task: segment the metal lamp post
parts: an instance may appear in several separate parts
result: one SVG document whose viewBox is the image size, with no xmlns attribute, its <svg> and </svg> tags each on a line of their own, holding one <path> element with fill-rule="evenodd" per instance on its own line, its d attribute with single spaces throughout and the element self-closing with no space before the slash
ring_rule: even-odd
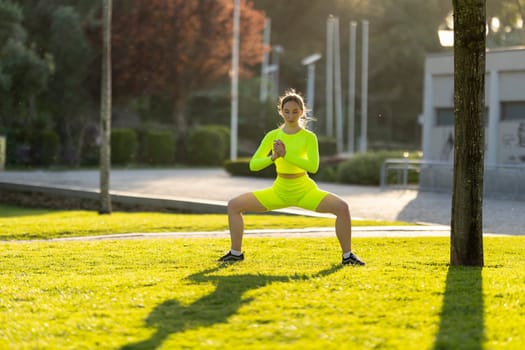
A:
<svg viewBox="0 0 525 350">
<path fill-rule="evenodd" d="M 237 159 L 238 138 L 238 81 L 239 59 L 239 38 L 240 16 L 240 0 L 234 0 L 233 38 L 231 79 L 231 120 L 230 155 L 230 159 L 235 160 Z"/>
<path fill-rule="evenodd" d="M 307 78 L 307 108 L 310 113 L 312 113 L 314 108 L 315 88 L 314 90 L 315 84 L 315 62 L 319 60 L 323 56 L 319 53 L 315 53 L 302 59 L 302 64 L 307 67 L 308 71 Z"/>
<path fill-rule="evenodd" d="M 272 91 L 273 91 L 272 95 L 276 98 L 279 94 L 279 60 L 280 56 L 284 50 L 284 48 L 280 45 L 275 45 L 272 49 L 273 54 L 272 55 L 272 64 L 275 68 L 274 74 L 273 77 L 274 82 Z"/>
</svg>

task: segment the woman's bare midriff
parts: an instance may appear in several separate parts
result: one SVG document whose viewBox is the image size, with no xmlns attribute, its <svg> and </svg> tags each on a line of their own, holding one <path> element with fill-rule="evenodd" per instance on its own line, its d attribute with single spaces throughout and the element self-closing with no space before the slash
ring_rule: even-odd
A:
<svg viewBox="0 0 525 350">
<path fill-rule="evenodd" d="M 277 175 L 282 178 L 288 179 L 292 179 L 301 177 L 306 175 L 306 173 L 298 173 L 292 174 L 282 173 L 278 173 Z"/>
</svg>

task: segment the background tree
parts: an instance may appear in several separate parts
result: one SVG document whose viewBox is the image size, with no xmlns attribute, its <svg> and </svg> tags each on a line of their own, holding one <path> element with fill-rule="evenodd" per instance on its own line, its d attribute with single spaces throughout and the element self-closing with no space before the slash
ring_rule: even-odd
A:
<svg viewBox="0 0 525 350">
<path fill-rule="evenodd" d="M 205 1 L 167 0 L 137 0 L 132 2 L 121 0 L 115 2 L 114 35 L 113 40 L 114 60 L 119 63 L 114 68 L 115 94 L 119 97 L 160 95 L 171 98 L 173 109 L 173 119 L 177 132 L 181 137 L 187 130 L 185 108 L 188 97 L 195 91 L 213 86 L 220 82 L 227 84 L 231 61 L 233 3 L 228 0 Z M 264 17 L 262 13 L 254 10 L 248 1 L 241 1 L 241 59 L 240 72 L 246 75 L 250 73 L 249 67 L 261 61 L 263 49 L 261 40 Z"/>
<path fill-rule="evenodd" d="M 59 134 L 60 148 L 59 163 L 70 165 L 78 165 L 80 160 L 80 152 L 85 139 L 86 129 L 98 127 L 96 111 L 99 97 L 94 95 L 90 77 L 95 75 L 93 64 L 94 58 L 100 54 L 99 47 L 91 48 L 85 33 L 91 26 L 100 26 L 100 19 L 95 16 L 101 5 L 99 1 L 81 0 L 76 1 L 68 0 L 16 0 L 24 15 L 23 25 L 27 32 L 27 43 L 39 56 L 52 58 L 54 72 L 49 78 L 43 92 L 37 96 L 38 116 L 41 125 L 53 129 Z M 99 95 L 100 69 L 97 65 L 96 91 Z"/>
<path fill-rule="evenodd" d="M 388 0 L 376 1 L 354 0 L 288 0 L 282 3 L 271 0 L 242 1 L 241 57 L 244 61 L 244 73 L 259 72 L 259 67 L 251 65 L 260 61 L 262 56 L 261 36 L 264 12 L 272 19 L 272 44 L 283 44 L 285 51 L 281 54 L 280 90 L 291 87 L 304 91 L 306 86 L 305 71 L 299 60 L 314 52 L 325 53 L 326 19 L 329 13 L 340 17 L 343 87 L 343 96 L 347 96 L 348 21 L 370 20 L 369 73 L 369 138 L 372 146 L 402 147 L 398 143 L 409 144 L 415 148 L 420 146 L 420 129 L 416 118 L 421 112 L 424 55 L 444 49 L 439 46 L 437 31 L 452 8 L 452 2 L 440 0 Z M 101 1 L 83 0 L 0 0 L 0 127 L 5 130 L 16 126 L 23 131 L 35 128 L 34 117 L 43 125 L 55 128 L 60 135 L 63 164 L 78 164 L 79 158 L 85 161 L 89 150 L 90 164 L 98 164 L 98 147 L 94 142 L 99 120 L 101 53 Z M 121 99 L 114 101 L 116 116 L 120 110 L 137 110 L 136 105 L 141 104 L 140 115 L 169 127 L 178 123 L 177 130 L 181 135 L 189 123 L 226 123 L 229 119 L 229 79 L 231 40 L 232 0 L 196 1 L 170 0 L 118 0 L 115 4 L 115 40 L 115 91 Z M 525 44 L 523 17 L 525 0 L 487 0 L 488 47 Z M 243 79 L 241 83 L 240 120 L 243 137 L 260 138 L 258 94 L 259 85 L 256 79 Z M 325 83 L 323 64 L 321 60 L 316 79 L 316 115 L 324 129 Z M 268 125 L 275 125 L 274 101 L 268 101 Z M 491 27 L 493 17 L 499 19 L 500 27 Z M 187 97 L 192 96 L 193 107 L 188 110 Z M 392 145 L 384 144 L 391 137 Z M 85 147 L 80 158 L 81 144 Z"/>
<path fill-rule="evenodd" d="M 55 74 L 51 77 L 47 91 L 48 110 L 53 117 L 55 128 L 61 137 L 62 141 L 62 161 L 67 164 L 79 165 L 84 132 L 96 120 L 88 114 L 91 109 L 90 100 L 86 86 L 89 65 L 92 60 L 91 49 L 83 31 L 80 15 L 72 6 L 60 6 L 51 13 L 50 34 L 48 48 L 53 56 L 55 64 Z"/>
<path fill-rule="evenodd" d="M 50 57 L 40 57 L 32 46 L 27 45 L 27 33 L 22 25 L 23 13 L 20 7 L 13 2 L 0 0 L 0 98 L 2 102 L 0 106 L 0 120 L 3 126 L 20 126 L 34 122 L 37 117 L 37 98 L 44 90 L 47 85 L 49 75 L 53 72 Z"/>
<path fill-rule="evenodd" d="M 487 34 L 486 45 L 488 49 L 496 48 L 525 45 L 525 0 L 486 0 L 486 22 Z M 448 27 L 448 29 L 453 29 L 452 23 L 453 21 L 452 10 L 441 25 L 444 27 Z"/>
<path fill-rule="evenodd" d="M 272 43 L 285 46 L 281 59 L 281 90 L 292 87 L 305 91 L 306 85 L 304 68 L 300 63 L 302 58 L 314 52 L 321 52 L 323 56 L 316 78 L 316 114 L 319 120 L 320 131 L 324 133 L 325 79 L 324 73 L 326 38 L 326 19 L 331 14 L 338 16 L 340 20 L 343 90 L 343 96 L 348 96 L 348 81 L 349 21 L 358 21 L 358 50 L 360 50 L 361 21 L 366 19 L 370 21 L 369 56 L 369 136 L 376 141 L 386 139 L 389 131 L 398 142 L 413 144 L 413 148 L 419 146 L 420 127 L 417 122 L 417 117 L 421 112 L 424 55 L 441 50 L 437 34 L 437 30 L 442 20 L 452 8 L 448 1 L 436 0 L 423 1 L 413 0 L 386 0 L 373 2 L 360 0 L 330 0 L 305 2 L 301 0 L 288 0 L 285 6 L 275 6 L 273 0 L 255 0 L 255 6 L 265 11 L 272 20 Z M 384 123 L 387 117 L 394 130 L 389 130 Z M 357 90 L 357 107 L 359 111 L 360 89 Z M 359 74 L 360 58 L 359 51 L 356 59 Z M 386 118 L 377 118 L 381 114 Z M 292 15 L 294 20 L 290 21 Z"/>
<path fill-rule="evenodd" d="M 487 8 L 487 16 L 486 16 L 488 32 L 487 39 L 487 46 L 491 48 L 497 47 L 523 45 L 525 44 L 525 0 L 487 0 L 486 6 Z"/>
<path fill-rule="evenodd" d="M 482 223 L 484 152 L 484 114 L 485 98 L 484 94 L 485 78 L 485 62 L 486 38 L 485 34 L 486 14 L 485 0 L 454 0 L 454 104 L 455 122 L 454 165 L 451 228 L 451 265 L 483 266 L 483 246 Z"/>
<path fill-rule="evenodd" d="M 22 23 L 23 15 L 22 10 L 18 5 L 11 1 L 5 0 L 0 0 L 0 44 L 4 45 L 10 38 L 15 40 L 24 41 L 26 37 L 26 30 L 22 27 Z"/>
</svg>

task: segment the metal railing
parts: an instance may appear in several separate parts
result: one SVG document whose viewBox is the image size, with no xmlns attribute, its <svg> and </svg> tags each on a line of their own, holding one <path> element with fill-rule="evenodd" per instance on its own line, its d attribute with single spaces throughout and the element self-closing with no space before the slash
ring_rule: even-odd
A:
<svg viewBox="0 0 525 350">
<path fill-rule="evenodd" d="M 381 166 L 380 175 L 380 185 L 383 189 L 389 185 L 388 180 L 392 178 L 390 175 L 394 170 L 397 174 L 397 182 L 395 185 L 403 188 L 407 188 L 409 184 L 409 173 L 412 171 L 419 173 L 418 185 L 419 189 L 437 192 L 452 192 L 453 163 L 451 162 L 420 160 L 416 160 L 405 158 L 391 158 L 385 160 Z M 506 197 L 521 198 L 525 198 L 525 164 L 486 164 L 484 176 L 484 190 L 486 194 L 493 195 L 502 195 Z"/>
<path fill-rule="evenodd" d="M 388 176 L 391 171 L 396 171 L 398 183 L 396 184 L 404 187 L 408 187 L 408 177 L 409 171 L 413 171 L 420 172 L 422 165 L 428 164 L 429 165 L 433 164 L 436 165 L 451 165 L 451 163 L 445 162 L 432 162 L 421 160 L 417 160 L 406 158 L 389 158 L 384 161 L 381 167 L 380 176 L 380 184 L 381 188 L 385 188 L 388 184 Z"/>
</svg>

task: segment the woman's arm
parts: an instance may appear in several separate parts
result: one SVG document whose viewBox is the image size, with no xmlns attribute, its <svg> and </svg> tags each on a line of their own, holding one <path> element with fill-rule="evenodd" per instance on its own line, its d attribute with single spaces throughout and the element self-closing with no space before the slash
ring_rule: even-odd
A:
<svg viewBox="0 0 525 350">
<path fill-rule="evenodd" d="M 251 171 L 258 171 L 263 169 L 267 167 L 273 163 L 272 157 L 271 157 L 270 153 L 273 147 L 273 138 L 270 132 L 265 135 L 258 148 L 252 157 L 249 166 Z"/>
<path fill-rule="evenodd" d="M 303 169 L 310 173 L 317 173 L 319 166 L 319 156 L 318 143 L 316 135 L 312 133 L 309 133 L 307 139 L 307 158 L 302 158 L 290 152 L 286 152 L 284 159 L 290 163 Z"/>
</svg>

